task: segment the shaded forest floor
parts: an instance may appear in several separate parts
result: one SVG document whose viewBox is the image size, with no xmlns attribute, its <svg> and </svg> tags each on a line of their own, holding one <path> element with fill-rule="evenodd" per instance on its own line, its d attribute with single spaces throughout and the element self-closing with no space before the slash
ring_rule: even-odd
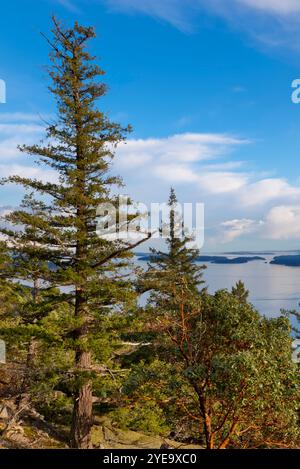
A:
<svg viewBox="0 0 300 469">
<path fill-rule="evenodd" d="M 57 428 L 45 421 L 42 417 L 35 413 L 26 413 L 18 423 L 12 426 L 6 434 L 4 438 L 0 439 L 0 449 L 61 449 L 68 448 L 68 429 L 63 427 Z M 196 449 L 201 447 L 194 445 L 184 444 L 179 442 L 158 436 L 152 435 L 147 435 L 139 432 L 117 428 L 109 419 L 96 417 L 92 432 L 92 440 L 94 449 L 157 449 L 163 445 L 168 445 L 170 449 L 175 448 Z M 0 431 L 4 428 L 6 424 L 5 420 L 0 420 Z"/>
</svg>

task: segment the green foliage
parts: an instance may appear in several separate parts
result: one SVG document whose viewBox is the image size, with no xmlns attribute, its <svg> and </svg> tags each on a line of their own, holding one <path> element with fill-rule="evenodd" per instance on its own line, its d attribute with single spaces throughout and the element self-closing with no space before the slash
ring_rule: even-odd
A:
<svg viewBox="0 0 300 469">
<path fill-rule="evenodd" d="M 141 283 L 147 289 L 151 291 L 149 303 L 155 305 L 156 313 L 161 308 L 172 311 L 177 308 L 174 298 L 184 289 L 189 290 L 189 296 L 192 300 L 193 296 L 198 294 L 199 289 L 204 283 L 202 278 L 205 267 L 197 265 L 196 261 L 199 254 L 199 250 L 190 246 L 193 240 L 190 236 L 183 235 L 182 230 L 182 220 L 177 208 L 177 200 L 174 189 L 171 189 L 169 200 L 169 236 L 166 240 L 167 253 L 152 249 L 152 255 L 150 259 L 149 268 Z"/>
<path fill-rule="evenodd" d="M 159 408 L 155 402 L 150 401 L 140 403 L 136 403 L 129 407 L 122 407 L 111 413 L 111 417 L 117 426 L 123 429 L 129 429 L 135 431 L 140 431 L 146 434 L 150 434 L 163 436 L 167 436 L 171 430 L 166 423 L 163 411 Z"/>
<path fill-rule="evenodd" d="M 133 404 L 142 407 L 144 402 L 151 402 L 163 412 L 164 420 L 172 432 L 181 440 L 192 439 L 198 442 L 204 440 L 209 448 L 229 447 L 240 448 L 277 448 L 296 447 L 299 443 L 299 431 L 297 415 L 299 404 L 299 378 L 297 367 L 291 360 L 291 325 L 285 317 L 273 319 L 262 318 L 252 306 L 235 295 L 224 290 L 212 295 L 202 293 L 191 309 L 179 308 L 177 315 L 166 310 L 164 317 L 160 314 L 156 319 L 157 334 L 149 347 L 152 352 L 152 361 L 134 364 L 122 390 L 127 395 L 129 410 Z M 180 294 L 178 302 L 184 300 Z"/>
<path fill-rule="evenodd" d="M 61 425 L 65 427 L 71 425 L 72 406 L 72 402 L 71 398 L 68 398 L 64 393 L 60 392 L 56 392 L 54 393 L 45 395 L 43 399 L 39 398 L 38 400 L 34 402 L 36 408 L 44 417 L 46 421 L 53 423 L 57 425 Z"/>
<path fill-rule="evenodd" d="M 16 282 L 12 282 L 11 280 L 13 273 L 10 251 L 8 249 L 5 242 L 1 241 L 0 244 L 0 321 L 1 321 L 0 325 L 4 324 L 6 320 L 8 325 L 9 321 L 13 322 L 15 318 L 26 301 L 27 293 L 28 293 L 26 288 Z M 1 325 L 0 327 L 0 334 L 1 332 Z"/>
<path fill-rule="evenodd" d="M 242 281 L 238 281 L 235 286 L 232 287 L 232 294 L 239 298 L 239 300 L 243 303 L 247 302 L 249 294 L 249 293 L 248 289 L 247 291 L 244 284 Z"/>
</svg>

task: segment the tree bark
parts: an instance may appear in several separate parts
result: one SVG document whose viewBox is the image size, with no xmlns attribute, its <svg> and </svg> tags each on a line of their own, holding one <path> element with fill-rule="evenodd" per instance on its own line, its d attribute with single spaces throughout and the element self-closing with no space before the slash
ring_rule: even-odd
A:
<svg viewBox="0 0 300 469">
<path fill-rule="evenodd" d="M 194 388 L 198 396 L 200 411 L 200 413 L 203 419 L 204 432 L 205 436 L 206 448 L 208 450 L 214 449 L 214 434 L 213 434 L 211 426 L 212 426 L 211 417 L 209 410 L 208 408 L 207 410 L 207 403 L 205 397 L 202 392 L 197 385 L 193 384 Z"/>
<path fill-rule="evenodd" d="M 234 419 L 231 426 L 227 436 L 225 438 L 221 443 L 219 447 L 219 449 L 226 449 L 228 445 L 230 442 L 231 438 L 234 433 L 238 423 L 238 419 Z"/>
<path fill-rule="evenodd" d="M 70 432 L 70 447 L 76 449 L 92 449 L 91 438 L 91 430 L 93 421 L 92 402 L 92 381 L 83 376 L 83 381 L 81 382 L 81 376 L 79 376 L 80 382 L 75 391 L 74 400 L 71 429 Z M 76 345 L 75 354 L 75 364 L 79 373 L 89 372 L 91 368 L 91 353 L 83 348 L 82 347 L 82 343 Z M 82 318 L 86 321 L 85 306 L 85 300 L 83 292 L 81 288 L 76 288 L 75 317 Z M 87 332 L 87 324 L 85 323 L 81 327 L 74 331 L 74 339 L 81 342 L 86 338 Z"/>
<path fill-rule="evenodd" d="M 70 441 L 71 448 L 82 449 L 92 449 L 91 439 L 92 417 L 92 383 L 89 381 L 80 386 L 75 396 L 72 420 L 71 433 L 71 443 Z M 91 368 L 91 354 L 88 352 L 78 352 L 77 361 L 77 366 L 82 370 Z"/>
<path fill-rule="evenodd" d="M 27 353 L 26 364 L 20 392 L 20 393 L 17 399 L 17 412 L 21 408 L 28 407 L 30 399 L 29 395 L 29 391 L 32 383 L 32 372 L 34 365 L 34 359 L 35 359 L 37 343 L 34 337 L 32 337 L 29 343 Z"/>
</svg>

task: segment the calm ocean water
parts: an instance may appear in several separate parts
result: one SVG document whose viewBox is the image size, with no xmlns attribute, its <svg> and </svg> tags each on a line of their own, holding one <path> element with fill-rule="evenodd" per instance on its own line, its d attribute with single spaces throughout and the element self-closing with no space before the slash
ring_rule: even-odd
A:
<svg viewBox="0 0 300 469">
<path fill-rule="evenodd" d="M 245 264 L 229 265 L 208 263 L 204 278 L 208 286 L 209 291 L 212 293 L 219 289 L 225 288 L 230 289 L 238 280 L 242 280 L 250 293 L 249 298 L 253 305 L 263 314 L 267 316 L 278 316 L 281 309 L 291 310 L 296 309 L 300 311 L 300 267 L 291 267 L 275 265 L 269 263 L 275 256 L 261 256 L 266 258 L 267 264 L 263 261 L 255 261 Z"/>
<path fill-rule="evenodd" d="M 260 255 L 267 261 L 252 261 L 246 264 L 235 264 L 235 265 L 207 263 L 207 268 L 204 274 L 204 279 L 207 284 L 209 292 L 214 293 L 216 290 L 225 288 L 230 289 L 238 280 L 242 280 L 245 284 L 250 293 L 249 299 L 254 306 L 263 314 L 269 317 L 274 317 L 280 314 L 281 309 L 293 310 L 296 309 L 300 312 L 300 267 L 292 267 L 273 265 L 268 263 L 273 259 L 274 255 Z M 145 266 L 145 261 L 139 264 Z M 279 255 L 283 253 L 275 253 L 275 255 Z M 238 257 L 236 256 L 225 256 L 228 257 Z"/>
</svg>

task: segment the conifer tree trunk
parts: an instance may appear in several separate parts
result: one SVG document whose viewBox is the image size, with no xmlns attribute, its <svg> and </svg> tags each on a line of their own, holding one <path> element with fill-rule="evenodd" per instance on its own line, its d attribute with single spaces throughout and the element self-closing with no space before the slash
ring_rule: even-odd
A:
<svg viewBox="0 0 300 469">
<path fill-rule="evenodd" d="M 21 408 L 25 408 L 29 403 L 29 398 L 28 391 L 30 387 L 31 381 L 31 372 L 34 365 L 34 361 L 36 354 L 36 348 L 37 344 L 35 339 L 36 338 L 32 337 L 28 345 L 25 369 L 20 394 L 17 400 L 17 408 L 18 412 Z"/>
<path fill-rule="evenodd" d="M 74 397 L 75 398 L 72 421 L 71 434 L 71 448 L 89 449 L 92 447 L 91 442 L 92 412 L 92 386 L 90 381 L 80 386 Z M 76 358 L 77 366 L 83 369 L 89 369 L 91 364 L 91 356 L 90 352 L 78 351 Z"/>
<path fill-rule="evenodd" d="M 70 436 L 70 445 L 72 448 L 85 449 L 89 449 L 92 447 L 91 440 L 91 432 L 93 416 L 92 409 L 92 382 L 89 380 L 85 380 L 80 382 L 78 387 L 76 387 L 74 398 L 74 403 Z M 75 340 L 80 344 L 85 340 L 87 333 L 87 320 L 85 310 L 85 298 L 81 287 L 76 288 L 75 317 L 80 318 L 84 321 L 83 325 L 75 331 L 74 336 Z M 84 348 L 80 345 L 76 348 L 75 359 L 75 365 L 79 373 L 89 372 L 91 365 L 91 353 L 83 349 Z M 78 256 L 82 256 L 84 251 L 78 242 L 77 250 Z"/>
</svg>

